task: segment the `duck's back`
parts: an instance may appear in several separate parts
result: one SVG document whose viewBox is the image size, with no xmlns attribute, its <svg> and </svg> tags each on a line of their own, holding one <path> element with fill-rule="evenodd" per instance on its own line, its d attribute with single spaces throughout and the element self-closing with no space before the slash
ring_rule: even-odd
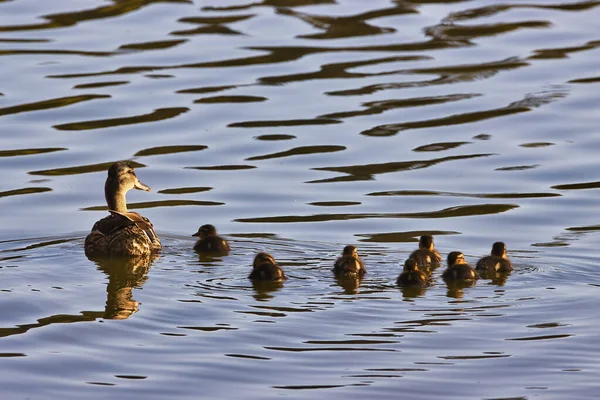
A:
<svg viewBox="0 0 600 400">
<path fill-rule="evenodd" d="M 353 256 L 347 255 L 339 257 L 335 262 L 333 270 L 336 276 L 356 276 L 361 277 L 367 272 L 361 259 Z"/>
<path fill-rule="evenodd" d="M 491 255 L 481 258 L 476 265 L 476 271 L 495 272 L 508 272 L 512 270 L 512 265 L 509 259 L 496 256 Z"/>
<path fill-rule="evenodd" d="M 162 247 L 152 225 L 148 219 L 135 212 L 121 213 L 112 211 L 110 215 L 96 222 L 85 240 L 85 250 L 87 257 L 102 256 L 134 256 L 147 255 L 160 250 Z"/>
<path fill-rule="evenodd" d="M 282 281 L 286 279 L 282 269 L 278 265 L 270 263 L 261 263 L 253 268 L 248 278 L 252 280 L 275 281 Z"/>
<path fill-rule="evenodd" d="M 204 253 L 225 254 L 229 253 L 230 247 L 226 240 L 218 236 L 210 236 L 205 238 L 204 238 L 197 241 L 194 247 L 195 251 Z"/>
<path fill-rule="evenodd" d="M 442 275 L 442 278 L 446 280 L 476 280 L 480 278 L 475 271 L 470 265 L 466 264 L 454 264 L 446 269 Z"/>
<path fill-rule="evenodd" d="M 424 287 L 428 284 L 428 279 L 424 273 L 420 271 L 406 271 L 401 273 L 397 279 L 397 284 L 404 286 L 415 286 Z"/>
</svg>

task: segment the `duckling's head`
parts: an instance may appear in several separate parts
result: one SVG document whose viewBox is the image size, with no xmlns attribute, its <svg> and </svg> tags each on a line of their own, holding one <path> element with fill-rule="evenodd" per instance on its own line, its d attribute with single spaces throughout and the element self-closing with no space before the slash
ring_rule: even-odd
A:
<svg viewBox="0 0 600 400">
<path fill-rule="evenodd" d="M 501 257 L 506 257 L 506 246 L 504 242 L 495 242 L 492 248 L 491 255 Z"/>
<path fill-rule="evenodd" d="M 420 238 L 419 244 L 419 248 L 425 250 L 429 250 L 433 249 L 434 243 L 433 236 L 431 235 L 422 235 Z"/>
<path fill-rule="evenodd" d="M 260 252 L 255 256 L 253 264 L 253 268 L 256 268 L 258 265 L 267 263 L 270 264 L 276 264 L 276 263 L 273 257 L 269 253 L 265 252 Z"/>
<path fill-rule="evenodd" d="M 419 269 L 417 263 L 417 261 L 411 258 L 410 258 L 405 261 L 403 271 L 406 272 L 411 272 L 418 271 Z"/>
<path fill-rule="evenodd" d="M 205 238 L 209 236 L 216 236 L 217 232 L 215 226 L 211 224 L 205 224 L 200 227 L 197 232 L 192 235 L 193 236 L 200 237 L 201 239 Z"/>
<path fill-rule="evenodd" d="M 342 254 L 343 256 L 347 256 L 358 257 L 358 252 L 356 247 L 352 245 L 348 245 L 344 247 Z"/>
<path fill-rule="evenodd" d="M 448 266 L 451 266 L 457 264 L 466 264 L 465 258 L 463 253 L 459 251 L 453 251 L 448 254 L 447 258 L 447 262 Z"/>
</svg>

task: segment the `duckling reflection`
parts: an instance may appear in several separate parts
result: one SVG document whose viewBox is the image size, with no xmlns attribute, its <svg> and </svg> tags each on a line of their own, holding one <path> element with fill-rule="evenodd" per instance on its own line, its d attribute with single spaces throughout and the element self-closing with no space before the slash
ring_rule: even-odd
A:
<svg viewBox="0 0 600 400">
<path fill-rule="evenodd" d="M 482 273 L 494 274 L 497 272 L 504 273 L 512 271 L 512 264 L 507 256 L 506 244 L 503 242 L 495 242 L 492 247 L 491 254 L 482 258 L 477 262 L 476 267 L 477 272 Z"/>
<path fill-rule="evenodd" d="M 147 279 L 147 274 L 152 263 L 157 256 L 157 255 L 152 256 L 107 258 L 93 260 L 104 273 L 108 275 L 107 294 L 107 298 L 104 316 L 105 319 L 126 319 L 139 310 L 139 303 L 133 299 L 133 289 L 142 286 Z"/>
<path fill-rule="evenodd" d="M 218 235 L 215 226 L 210 224 L 205 224 L 200 227 L 196 233 L 191 236 L 199 237 L 194 246 L 194 250 L 200 254 L 215 255 L 229 255 L 230 247 L 227 241 Z"/>
<path fill-rule="evenodd" d="M 360 258 L 356 247 L 352 245 L 346 245 L 344 248 L 341 256 L 335 260 L 333 271 L 337 278 L 361 278 L 366 272 L 363 261 Z"/>
<path fill-rule="evenodd" d="M 443 272 L 442 277 L 445 281 L 475 281 L 480 278 L 473 268 L 465 261 L 464 254 L 458 251 L 454 251 L 449 253 L 447 257 L 447 269 Z"/>
<path fill-rule="evenodd" d="M 464 289 L 474 286 L 476 281 L 474 280 L 446 280 L 447 290 L 447 297 L 459 299 L 464 297 Z"/>
<path fill-rule="evenodd" d="M 255 293 L 253 297 L 258 301 L 267 301 L 270 299 L 274 298 L 273 292 L 274 293 L 280 290 L 283 286 L 283 281 L 274 281 L 262 280 L 252 279 L 252 286 Z"/>
<path fill-rule="evenodd" d="M 260 252 L 255 257 L 253 263 L 253 268 L 248 278 L 252 280 L 276 282 L 281 282 L 287 279 L 282 269 L 275 261 L 271 254 L 264 252 Z"/>
<path fill-rule="evenodd" d="M 418 268 L 424 270 L 428 270 L 439 267 L 442 260 L 441 256 L 437 250 L 434 245 L 434 240 L 432 235 L 421 235 L 419 242 L 419 248 L 411 253 L 410 258 L 414 259 L 417 263 Z"/>
<path fill-rule="evenodd" d="M 359 288 L 361 280 L 361 278 L 341 275 L 341 276 L 336 277 L 336 281 L 337 285 L 338 285 L 344 289 L 344 294 L 356 294 L 359 292 Z"/>
</svg>

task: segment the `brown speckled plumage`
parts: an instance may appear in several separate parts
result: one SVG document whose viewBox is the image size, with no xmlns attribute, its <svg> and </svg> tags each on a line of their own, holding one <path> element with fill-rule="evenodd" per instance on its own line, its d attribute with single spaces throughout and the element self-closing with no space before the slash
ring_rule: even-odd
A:
<svg viewBox="0 0 600 400">
<path fill-rule="evenodd" d="M 443 272 L 442 277 L 444 280 L 451 281 L 474 281 L 480 278 L 472 267 L 465 262 L 464 256 L 462 252 L 455 251 L 448 254 L 447 261 L 448 265 L 447 269 Z"/>
<path fill-rule="evenodd" d="M 438 251 L 435 249 L 433 236 L 429 235 L 421 235 L 419 242 L 419 249 L 413 251 L 409 257 L 415 260 L 419 268 L 427 269 L 433 267 L 438 267 L 442 260 L 442 258 Z"/>
<path fill-rule="evenodd" d="M 230 252 L 230 247 L 227 241 L 218 235 L 215 227 L 210 224 L 205 224 L 200 227 L 196 233 L 191 236 L 199 237 L 194 246 L 194 250 L 200 253 L 220 255 L 226 255 Z"/>
<path fill-rule="evenodd" d="M 248 278 L 253 280 L 280 282 L 287 278 L 281 268 L 270 254 L 265 252 L 261 252 L 256 255 L 253 262 L 253 268 Z"/>
<path fill-rule="evenodd" d="M 363 261 L 359 257 L 356 247 L 351 245 L 344 246 L 344 248 L 341 256 L 336 259 L 333 270 L 334 274 L 338 277 L 362 277 L 366 272 Z"/>
<path fill-rule="evenodd" d="M 161 247 L 160 241 L 154 230 L 153 226 L 148 219 L 135 212 L 129 212 L 126 206 L 125 195 L 127 191 L 133 188 L 150 191 L 149 187 L 139 181 L 132 168 L 127 162 L 117 162 L 110 167 L 105 185 L 105 196 L 111 215 L 107 216 L 96 222 L 85 240 L 85 252 L 88 257 L 94 257 L 107 256 L 111 257 L 122 256 L 136 256 L 147 255 L 159 251 Z"/>
<path fill-rule="evenodd" d="M 424 287 L 428 285 L 428 279 L 426 274 L 419 270 L 419 268 L 415 259 L 410 258 L 405 261 L 403 272 L 397 277 L 397 284 L 401 286 L 409 286 Z"/>
<path fill-rule="evenodd" d="M 495 242 L 492 247 L 491 254 L 482 258 L 477 262 L 476 266 L 476 270 L 482 272 L 488 273 L 501 272 L 508 272 L 512 270 L 512 264 L 507 257 L 506 252 L 506 245 L 502 242 Z"/>
</svg>

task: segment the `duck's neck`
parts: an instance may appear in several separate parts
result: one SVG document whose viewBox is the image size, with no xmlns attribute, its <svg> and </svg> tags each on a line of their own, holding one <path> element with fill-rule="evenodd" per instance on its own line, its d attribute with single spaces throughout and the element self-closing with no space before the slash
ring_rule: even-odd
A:
<svg viewBox="0 0 600 400">
<path fill-rule="evenodd" d="M 109 210 L 112 210 L 123 213 L 128 212 L 127 208 L 126 199 L 126 191 L 121 191 L 117 188 L 112 187 L 112 185 L 107 181 L 105 185 L 105 196 L 106 200 Z"/>
</svg>

